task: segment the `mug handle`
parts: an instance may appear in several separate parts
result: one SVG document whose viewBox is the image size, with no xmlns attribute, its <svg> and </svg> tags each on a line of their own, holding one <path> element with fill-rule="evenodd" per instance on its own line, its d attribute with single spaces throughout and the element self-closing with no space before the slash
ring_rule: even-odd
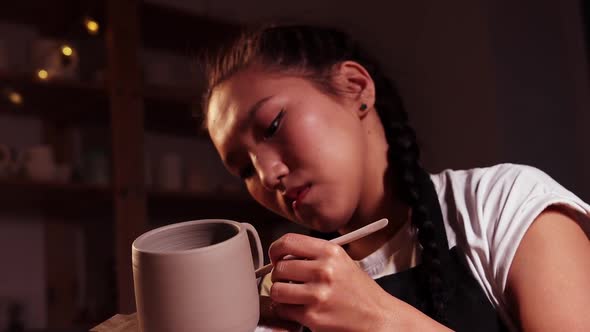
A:
<svg viewBox="0 0 590 332">
<path fill-rule="evenodd" d="M 251 224 L 247 223 L 240 223 L 246 230 L 250 244 L 251 252 L 255 254 L 254 261 L 254 268 L 257 269 L 264 265 L 264 259 L 261 242 L 258 234 L 255 228 Z"/>
</svg>

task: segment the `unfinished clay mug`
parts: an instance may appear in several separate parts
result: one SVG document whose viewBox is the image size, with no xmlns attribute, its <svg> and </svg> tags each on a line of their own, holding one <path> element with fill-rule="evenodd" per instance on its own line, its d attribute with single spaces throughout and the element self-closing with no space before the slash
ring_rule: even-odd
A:
<svg viewBox="0 0 590 332">
<path fill-rule="evenodd" d="M 138 237 L 132 244 L 133 275 L 138 322 L 141 332 L 193 332 L 197 331 L 218 332 L 252 332 L 256 328 L 259 317 L 259 300 L 255 270 L 263 265 L 263 255 L 260 239 L 253 225 L 223 219 L 203 219 L 168 225 L 150 231 Z"/>
</svg>

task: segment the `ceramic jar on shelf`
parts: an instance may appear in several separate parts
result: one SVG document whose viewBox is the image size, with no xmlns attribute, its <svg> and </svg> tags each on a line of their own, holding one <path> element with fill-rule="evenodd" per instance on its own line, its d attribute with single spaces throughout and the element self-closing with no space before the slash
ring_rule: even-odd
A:
<svg viewBox="0 0 590 332">
<path fill-rule="evenodd" d="M 23 175 L 30 180 L 44 182 L 55 180 L 57 170 L 57 166 L 54 159 L 53 151 L 49 145 L 39 145 L 33 146 L 20 152 L 6 145 L 0 145 L 0 177 L 5 178 L 16 178 Z"/>
<path fill-rule="evenodd" d="M 39 181 L 46 182 L 55 180 L 56 173 L 57 169 L 52 148 L 47 145 L 36 145 L 22 152 L 19 158 L 23 168 L 27 177 L 34 181 Z"/>
</svg>

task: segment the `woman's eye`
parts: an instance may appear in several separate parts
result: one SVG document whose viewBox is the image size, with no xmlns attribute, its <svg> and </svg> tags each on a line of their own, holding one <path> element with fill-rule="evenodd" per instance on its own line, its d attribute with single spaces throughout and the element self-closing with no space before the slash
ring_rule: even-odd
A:
<svg viewBox="0 0 590 332">
<path fill-rule="evenodd" d="M 239 175 L 241 179 L 245 180 L 251 177 L 255 174 L 255 170 L 252 164 L 250 164 L 244 168 L 240 170 Z"/>
<path fill-rule="evenodd" d="M 280 126 L 282 118 L 284 117 L 285 111 L 283 108 L 271 123 L 267 129 L 265 130 L 264 135 L 263 134 L 264 139 L 268 139 L 272 137 Z"/>
</svg>

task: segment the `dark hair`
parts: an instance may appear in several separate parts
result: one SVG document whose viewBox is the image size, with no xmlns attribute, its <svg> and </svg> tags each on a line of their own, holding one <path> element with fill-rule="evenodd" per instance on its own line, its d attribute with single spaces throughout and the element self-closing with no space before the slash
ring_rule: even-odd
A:
<svg viewBox="0 0 590 332">
<path fill-rule="evenodd" d="M 328 28 L 305 26 L 271 26 L 245 32 L 231 45 L 207 61 L 206 73 L 208 80 L 208 88 L 203 99 L 203 109 L 207 110 L 210 96 L 213 89 L 236 72 L 254 64 L 260 64 L 269 71 L 276 70 L 306 77 L 328 93 L 337 94 L 331 83 L 331 70 L 335 64 L 348 60 L 355 61 L 364 66 L 374 80 L 376 92 L 375 106 L 384 128 L 388 145 L 388 160 L 395 176 L 395 187 L 400 196 L 412 209 L 412 224 L 418 231 L 418 239 L 422 247 L 422 263 L 426 271 L 427 278 L 422 281 L 430 292 L 430 303 L 425 304 L 427 313 L 441 323 L 446 323 L 443 278 L 439 256 L 439 249 L 435 237 L 435 230 L 428 203 L 419 183 L 425 172 L 419 161 L 420 155 L 414 130 L 408 125 L 408 116 L 394 85 L 382 72 L 375 61 L 362 51 L 359 45 L 343 32 Z"/>
</svg>

